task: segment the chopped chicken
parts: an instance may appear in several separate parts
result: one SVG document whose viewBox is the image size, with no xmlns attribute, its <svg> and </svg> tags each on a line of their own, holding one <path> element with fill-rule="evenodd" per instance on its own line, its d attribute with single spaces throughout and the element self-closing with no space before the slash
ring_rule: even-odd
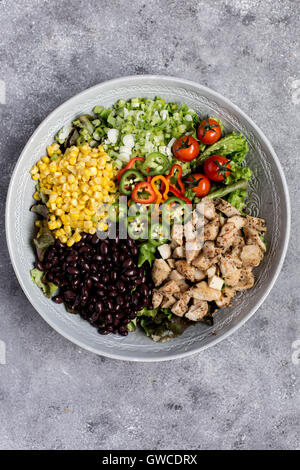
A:
<svg viewBox="0 0 300 470">
<path fill-rule="evenodd" d="M 190 263 L 195 259 L 200 252 L 202 245 L 200 241 L 196 239 L 195 239 L 191 241 L 187 241 L 185 246 L 186 256 L 187 261 Z"/>
<path fill-rule="evenodd" d="M 252 288 L 254 284 L 254 276 L 251 268 L 244 268 L 240 270 L 240 276 L 238 284 L 234 288 L 238 291 L 246 290 Z"/>
<path fill-rule="evenodd" d="M 207 219 L 212 220 L 216 217 L 216 213 L 214 203 L 212 199 L 207 198 L 203 198 L 201 202 L 196 205 L 196 210 Z"/>
<path fill-rule="evenodd" d="M 254 267 L 259 265 L 262 259 L 263 255 L 261 250 L 258 245 L 248 245 L 244 246 L 241 252 L 240 256 L 242 263 L 245 267 Z"/>
<path fill-rule="evenodd" d="M 170 258 L 171 256 L 171 248 L 169 244 L 167 243 L 165 243 L 157 248 L 162 258 L 166 260 Z"/>
<path fill-rule="evenodd" d="M 184 225 L 184 234 L 186 241 L 190 241 L 195 239 L 196 233 L 194 229 L 194 226 L 192 221 L 191 219 L 186 223 Z"/>
<path fill-rule="evenodd" d="M 264 219 L 250 216 L 247 215 L 246 220 L 246 224 L 244 225 L 248 228 L 251 228 L 256 230 L 260 232 L 267 232 L 266 223 Z"/>
<path fill-rule="evenodd" d="M 171 311 L 176 315 L 182 317 L 188 310 L 188 303 L 190 299 L 190 295 L 189 292 L 185 292 L 177 302 L 172 306 Z"/>
<path fill-rule="evenodd" d="M 262 236 L 266 231 L 266 224 L 264 220 L 256 217 L 242 216 L 237 209 L 223 199 L 219 198 L 214 200 L 205 197 L 197 205 L 190 219 L 185 225 L 174 224 L 171 231 L 171 243 L 166 243 L 157 248 L 161 258 L 155 260 L 152 271 L 152 277 L 156 287 L 153 291 L 152 300 L 153 308 L 171 308 L 172 313 L 193 321 L 207 321 L 218 308 L 228 307 L 232 301 L 237 292 L 249 289 L 254 286 L 254 277 L 252 269 L 260 264 L 266 249 Z"/>
<path fill-rule="evenodd" d="M 231 217 L 235 215 L 240 215 L 239 211 L 233 206 L 222 198 L 217 198 L 215 201 L 215 205 L 216 209 L 223 213 L 228 217 Z"/>
<path fill-rule="evenodd" d="M 214 240 L 217 238 L 219 231 L 219 221 L 217 217 L 208 223 L 204 226 L 204 241 L 209 240 Z"/>
<path fill-rule="evenodd" d="M 203 246 L 202 252 L 205 257 L 210 258 L 210 259 L 215 257 L 216 253 L 215 245 L 213 241 L 206 241 Z"/>
<path fill-rule="evenodd" d="M 240 270 L 236 265 L 233 258 L 229 255 L 227 256 L 222 258 L 221 262 L 220 263 L 220 270 L 224 279 L 225 284 L 229 286 L 234 286 L 238 284 L 240 276 Z"/>
<path fill-rule="evenodd" d="M 171 230 L 171 240 L 178 245 L 182 245 L 183 243 L 183 225 L 175 224 L 174 224 Z"/>
<path fill-rule="evenodd" d="M 178 281 L 179 280 L 184 280 L 184 276 L 181 274 L 175 269 L 173 270 L 172 270 L 169 276 L 169 279 L 172 280 Z"/>
<path fill-rule="evenodd" d="M 243 248 L 241 247 L 245 246 L 245 242 L 244 237 L 240 234 L 238 233 L 234 239 L 232 244 L 232 248 Z"/>
<path fill-rule="evenodd" d="M 171 269 L 174 269 L 175 267 L 175 260 L 173 259 L 167 259 L 167 262 Z"/>
<path fill-rule="evenodd" d="M 207 276 L 206 272 L 203 271 L 196 268 L 194 270 L 194 278 L 196 282 L 200 281 L 206 278 Z"/>
<path fill-rule="evenodd" d="M 237 229 L 238 230 L 242 228 L 245 224 L 245 218 L 244 218 L 239 215 L 239 216 L 236 215 L 231 217 L 226 221 L 234 224 Z"/>
<path fill-rule="evenodd" d="M 159 288 L 159 292 L 163 293 L 165 295 L 172 295 L 177 292 L 180 292 L 180 289 L 176 281 L 175 280 L 171 280 L 167 282 L 163 285 L 163 286 Z"/>
<path fill-rule="evenodd" d="M 228 221 L 224 225 L 221 230 L 219 236 L 217 237 L 216 244 L 217 246 L 222 248 L 225 250 L 229 249 L 233 243 L 238 231 L 237 227 L 236 226 L 233 222 L 229 222 L 229 218 Z"/>
<path fill-rule="evenodd" d="M 185 317 L 192 321 L 199 321 L 203 319 L 204 318 L 208 311 L 208 305 L 207 301 L 198 301 L 198 302 L 190 307 L 188 311 L 185 315 Z"/>
<path fill-rule="evenodd" d="M 221 290 L 224 283 L 224 280 L 221 278 L 215 275 L 208 280 L 208 285 L 209 287 L 214 289 Z"/>
<path fill-rule="evenodd" d="M 165 295 L 163 301 L 161 305 L 162 308 L 169 308 L 173 306 L 176 301 L 176 298 L 171 295 Z"/>
<path fill-rule="evenodd" d="M 177 246 L 173 251 L 173 257 L 176 258 L 183 258 L 185 254 L 185 248 L 182 246 Z"/>
<path fill-rule="evenodd" d="M 192 282 L 194 282 L 195 278 L 195 273 L 194 275 L 195 268 L 189 264 L 186 260 L 178 260 L 180 261 L 176 261 L 175 264 L 177 271 L 183 275 L 184 277 L 185 278 Z"/>
<path fill-rule="evenodd" d="M 189 289 L 189 285 L 186 283 L 184 279 L 180 280 L 178 280 L 177 283 L 180 289 L 180 292 L 185 292 Z"/>
<path fill-rule="evenodd" d="M 233 298 L 235 294 L 235 289 L 231 287 L 226 286 L 224 290 L 221 293 L 221 297 L 220 299 L 216 301 L 216 305 L 220 308 L 222 308 L 230 305 L 231 301 Z"/>
<path fill-rule="evenodd" d="M 152 271 L 152 278 L 155 285 L 156 286 L 157 286 L 161 285 L 164 280 L 166 280 L 171 270 L 171 269 L 164 259 L 156 259 L 153 266 Z"/>
<path fill-rule="evenodd" d="M 199 269 L 203 271 L 207 271 L 207 269 L 209 269 L 213 263 L 213 260 L 207 257 L 202 253 L 194 260 L 193 260 L 192 264 Z"/>
<path fill-rule="evenodd" d="M 217 270 L 215 265 L 213 266 L 211 266 L 208 270 L 207 268 L 206 275 L 208 278 L 209 279 L 213 277 L 216 273 L 216 269 Z"/>
<path fill-rule="evenodd" d="M 153 309 L 159 307 L 163 299 L 163 294 L 155 289 L 153 290 L 152 301 Z"/>
<path fill-rule="evenodd" d="M 192 297 L 199 300 L 214 301 L 218 300 L 221 296 L 221 292 L 208 286 L 207 282 L 203 281 L 202 281 L 192 288 L 190 290 Z"/>
<path fill-rule="evenodd" d="M 251 245 L 255 244 L 259 246 L 259 247 L 264 253 L 266 250 L 266 246 L 262 239 L 261 239 L 258 231 L 252 228 L 244 227 L 244 232 L 246 243 L 246 245 Z"/>
</svg>

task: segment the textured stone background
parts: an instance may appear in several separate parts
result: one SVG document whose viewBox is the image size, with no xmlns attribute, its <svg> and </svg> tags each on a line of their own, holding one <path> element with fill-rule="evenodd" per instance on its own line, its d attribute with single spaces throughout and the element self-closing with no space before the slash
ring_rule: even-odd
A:
<svg viewBox="0 0 300 470">
<path fill-rule="evenodd" d="M 0 449 L 73 449 L 124 449 L 128 448 L 161 449 L 234 449 L 299 449 L 299 370 L 295 341 L 300 339 L 299 314 L 300 297 L 299 282 L 299 226 L 299 139 L 300 117 L 299 14 L 299 0 L 189 0 L 107 1 L 85 0 L 17 0 L 13 2 L 0 0 L 0 101 L 4 101 L 3 80 L 6 85 L 6 105 L 0 103 L 1 125 L 0 147 L 1 161 L 1 226 L 0 339 L 7 343 L 7 365 L 0 365 Z M 293 213 L 292 238 L 282 272 L 271 294 L 257 313 L 240 331 L 215 347 L 185 360 L 159 364 L 123 363 L 95 356 L 79 348 L 61 337 L 48 326 L 33 309 L 21 291 L 9 261 L 4 234 L 4 206 L 8 182 L 19 153 L 36 126 L 57 106 L 76 93 L 104 80 L 124 75 L 143 73 L 166 74 L 195 80 L 216 90 L 230 99 L 250 115 L 272 141 L 286 173 L 290 189 Z"/>
</svg>

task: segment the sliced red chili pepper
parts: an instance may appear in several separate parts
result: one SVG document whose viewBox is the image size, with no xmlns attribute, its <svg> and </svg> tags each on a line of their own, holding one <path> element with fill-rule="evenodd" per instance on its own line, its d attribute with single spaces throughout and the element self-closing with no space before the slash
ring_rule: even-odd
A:
<svg viewBox="0 0 300 470">
<path fill-rule="evenodd" d="M 119 171 L 117 178 L 118 183 L 120 183 L 121 178 L 124 172 L 133 167 L 136 161 L 145 161 L 145 158 L 141 157 L 133 157 L 124 168 Z"/>
<path fill-rule="evenodd" d="M 190 200 L 179 192 L 176 187 L 170 184 L 169 191 L 170 192 L 174 194 L 177 197 L 181 199 L 187 203 L 188 204 L 192 205 L 192 204 L 191 200 Z"/>
<path fill-rule="evenodd" d="M 131 195 L 132 200 L 137 203 L 145 204 L 149 204 L 155 202 L 157 197 L 155 192 L 151 185 L 151 183 L 144 181 L 145 182 L 141 182 L 137 183 Z M 148 197 L 146 196 L 141 196 L 140 193 L 148 193 Z"/>
<path fill-rule="evenodd" d="M 171 182 L 171 178 L 174 177 L 175 177 L 180 188 L 180 192 L 183 196 L 185 192 L 185 188 L 183 183 L 181 179 L 183 171 L 181 165 L 177 164 L 174 164 L 171 168 L 169 175 L 166 176 L 166 179 L 172 184 Z M 178 175 L 176 176 L 174 176 L 174 174 L 177 169 L 178 171 Z M 173 185 L 171 186 L 173 186 L 176 187 Z"/>
</svg>

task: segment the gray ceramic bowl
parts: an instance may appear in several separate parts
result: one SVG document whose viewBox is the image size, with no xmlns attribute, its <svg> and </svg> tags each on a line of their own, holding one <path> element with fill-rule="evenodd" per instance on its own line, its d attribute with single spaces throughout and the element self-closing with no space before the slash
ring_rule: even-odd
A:
<svg viewBox="0 0 300 470">
<path fill-rule="evenodd" d="M 40 315 L 57 331 L 65 337 L 82 347 L 97 354 L 119 359 L 137 361 L 158 361 L 174 359 L 190 355 L 215 344 L 235 331 L 257 310 L 269 293 L 281 269 L 288 243 L 290 224 L 290 208 L 288 192 L 285 178 L 276 154 L 267 139 L 257 126 L 237 107 L 217 93 L 194 82 L 163 76 L 133 76 L 113 80 L 99 84 L 77 95 L 59 107 L 48 116 L 37 129 L 26 145 L 16 165 L 9 187 L 6 211 L 6 229 L 8 246 L 13 266 L 21 286 L 29 300 Z M 213 328 L 200 323 L 186 330 L 182 336 L 167 343 L 154 343 L 140 331 L 130 334 L 125 338 L 120 336 L 100 336 L 95 329 L 78 316 L 67 313 L 63 307 L 45 298 L 40 290 L 32 283 L 29 272 L 32 267 L 35 258 L 31 242 L 33 230 L 34 215 L 28 211 L 33 202 L 32 197 L 34 186 L 29 173 L 32 166 L 45 152 L 45 147 L 53 141 L 53 137 L 59 128 L 68 123 L 79 113 L 89 113 L 95 105 L 109 106 L 122 97 L 126 100 L 132 97 L 148 97 L 153 98 L 156 94 L 168 100 L 187 104 L 200 115 L 213 115 L 221 118 L 226 131 L 243 132 L 249 143 L 250 151 L 247 157 L 247 163 L 255 173 L 251 183 L 248 212 L 255 216 L 266 218 L 268 229 L 267 239 L 268 251 L 261 265 L 256 272 L 256 283 L 252 289 L 236 297 L 231 308 L 217 312 Z"/>
</svg>

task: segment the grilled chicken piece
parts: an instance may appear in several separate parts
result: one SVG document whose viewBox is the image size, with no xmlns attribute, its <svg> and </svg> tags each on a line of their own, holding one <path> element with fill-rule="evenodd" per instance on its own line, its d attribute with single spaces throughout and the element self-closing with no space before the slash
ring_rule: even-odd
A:
<svg viewBox="0 0 300 470">
<path fill-rule="evenodd" d="M 218 216 L 217 218 L 216 216 L 215 218 L 204 226 L 204 241 L 209 240 L 214 240 L 217 238 L 219 231 L 219 226 L 220 228 Z"/>
<path fill-rule="evenodd" d="M 216 199 L 215 200 L 215 208 L 226 215 L 227 217 L 231 217 L 235 215 L 240 215 L 239 211 L 233 206 L 222 198 L 218 198 Z"/>
<path fill-rule="evenodd" d="M 152 270 L 152 278 L 155 285 L 156 286 L 158 286 L 162 284 L 162 282 L 166 280 L 171 270 L 171 269 L 164 259 L 155 259 L 154 264 Z"/>
<path fill-rule="evenodd" d="M 161 305 L 161 308 L 169 308 L 173 306 L 176 301 L 176 298 L 171 295 L 164 295 L 163 301 Z"/>
<path fill-rule="evenodd" d="M 201 321 L 208 311 L 208 303 L 205 301 L 200 301 L 190 307 L 188 311 L 185 316 L 187 318 L 192 321 Z"/>
<path fill-rule="evenodd" d="M 171 280 L 167 282 L 163 285 L 163 286 L 159 288 L 159 292 L 163 293 L 165 295 L 172 295 L 177 292 L 180 292 L 180 289 L 176 281 L 175 280 Z"/>
<path fill-rule="evenodd" d="M 195 239 L 196 233 L 194 229 L 193 223 L 191 219 L 189 221 L 184 224 L 184 234 L 186 241 L 190 241 Z"/>
<path fill-rule="evenodd" d="M 176 243 L 176 245 L 180 245 L 180 247 L 183 243 L 183 225 L 179 224 L 174 224 L 171 230 L 171 238 L 172 242 Z"/>
<path fill-rule="evenodd" d="M 194 277 L 194 270 L 195 268 L 189 264 L 186 260 L 178 260 L 180 261 L 176 261 L 175 264 L 177 271 L 183 275 L 184 277 L 192 282 L 194 282 L 195 278 Z"/>
<path fill-rule="evenodd" d="M 232 244 L 232 248 L 243 248 L 241 247 L 245 246 L 245 241 L 243 236 L 238 231 L 238 233 L 234 239 Z"/>
<path fill-rule="evenodd" d="M 255 279 L 251 268 L 244 268 L 240 270 L 240 276 L 238 284 L 235 286 L 235 290 L 240 291 L 249 289 L 253 287 Z"/>
<path fill-rule="evenodd" d="M 180 280 L 184 280 L 184 276 L 181 274 L 175 269 L 173 270 L 172 270 L 170 274 L 168 279 L 171 280 L 177 281 Z"/>
<path fill-rule="evenodd" d="M 202 281 L 196 285 L 196 287 L 191 288 L 190 291 L 192 297 L 198 300 L 214 301 L 219 300 L 221 296 L 221 292 L 218 290 L 209 287 L 207 283 L 208 282 Z"/>
<path fill-rule="evenodd" d="M 199 254 L 202 247 L 202 243 L 199 240 L 195 239 L 191 241 L 187 241 L 185 246 L 186 258 L 189 263 L 191 263 L 197 256 Z"/>
<path fill-rule="evenodd" d="M 221 278 L 215 275 L 209 279 L 208 284 L 209 287 L 217 290 L 221 290 L 224 283 L 224 280 Z"/>
<path fill-rule="evenodd" d="M 170 244 L 166 244 L 168 243 L 162 245 L 157 248 L 162 258 L 166 260 L 170 258 L 171 256 L 171 248 Z"/>
<path fill-rule="evenodd" d="M 194 277 L 195 281 L 200 281 L 206 278 L 207 276 L 206 272 L 203 271 L 196 268 L 194 270 Z"/>
<path fill-rule="evenodd" d="M 221 293 L 221 297 L 220 299 L 216 301 L 216 305 L 220 308 L 229 306 L 235 294 L 235 289 L 231 287 L 226 286 L 224 290 Z"/>
<path fill-rule="evenodd" d="M 173 259 L 167 259 L 167 262 L 171 269 L 174 269 L 175 267 L 175 260 Z"/>
<path fill-rule="evenodd" d="M 221 247 L 225 249 L 225 250 L 229 248 L 232 244 L 237 233 L 237 230 L 234 224 L 232 223 L 227 222 L 222 228 L 220 234 L 217 239 L 216 244 L 219 247 Z"/>
<path fill-rule="evenodd" d="M 186 292 L 189 288 L 189 286 L 185 281 L 183 278 L 182 280 L 178 280 L 177 283 L 180 289 L 181 294 L 182 293 Z"/>
<path fill-rule="evenodd" d="M 241 252 L 240 257 L 242 262 L 245 267 L 254 267 L 259 265 L 262 259 L 263 255 L 262 251 L 261 250 L 258 245 L 247 245 L 245 246 L 244 246 Z"/>
<path fill-rule="evenodd" d="M 229 255 L 221 258 L 220 265 L 220 270 L 224 279 L 225 284 L 229 286 L 236 286 L 239 282 L 240 274 L 240 270 L 236 265 L 233 258 Z"/>
<path fill-rule="evenodd" d="M 245 218 L 239 215 L 236 215 L 231 217 L 227 220 L 229 223 L 233 223 L 236 227 L 238 231 L 239 230 L 244 227 L 245 223 Z"/>
<path fill-rule="evenodd" d="M 203 246 L 202 251 L 203 255 L 207 258 L 211 258 L 210 259 L 214 258 L 216 254 L 215 243 L 212 241 L 206 241 Z"/>
<path fill-rule="evenodd" d="M 185 248 L 182 246 L 177 246 L 173 251 L 173 257 L 176 258 L 184 258 L 185 254 Z"/>
<path fill-rule="evenodd" d="M 215 265 L 211 266 L 208 270 L 207 268 L 206 275 L 208 278 L 209 279 L 213 277 L 216 273 L 216 269 L 217 270 Z"/>
<path fill-rule="evenodd" d="M 246 220 L 246 224 L 244 225 L 248 228 L 251 228 L 256 230 L 260 232 L 267 232 L 266 223 L 264 219 L 250 216 L 247 215 Z"/>
<path fill-rule="evenodd" d="M 244 228 L 244 232 L 246 243 L 246 245 L 258 245 L 260 249 L 264 252 L 266 251 L 266 246 L 265 244 L 260 237 L 258 231 L 252 228 L 249 228 L 245 226 Z"/>
<path fill-rule="evenodd" d="M 203 198 L 201 202 L 196 205 L 196 210 L 207 219 L 212 220 L 216 217 L 216 213 L 214 203 L 212 199 L 207 198 Z"/>
<path fill-rule="evenodd" d="M 163 299 L 163 294 L 155 289 L 153 290 L 152 301 L 153 309 L 159 307 Z"/>
<path fill-rule="evenodd" d="M 192 262 L 193 266 L 194 266 L 203 271 L 207 271 L 212 265 L 213 264 L 213 260 L 212 259 L 207 257 L 202 253 Z"/>
<path fill-rule="evenodd" d="M 171 311 L 176 315 L 182 317 L 188 310 L 188 305 L 190 298 L 191 297 L 189 292 L 188 291 L 183 294 L 182 295 L 178 301 L 172 306 Z"/>
</svg>

